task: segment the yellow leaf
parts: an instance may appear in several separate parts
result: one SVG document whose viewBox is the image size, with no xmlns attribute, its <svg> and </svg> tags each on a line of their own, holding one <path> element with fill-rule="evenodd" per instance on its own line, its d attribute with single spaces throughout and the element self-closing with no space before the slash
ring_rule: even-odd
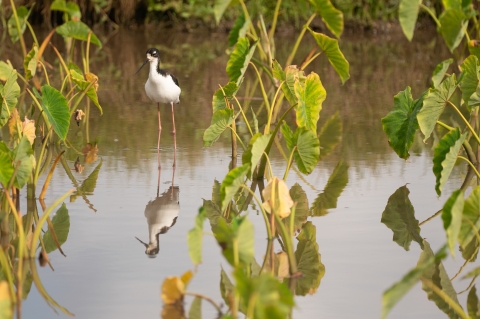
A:
<svg viewBox="0 0 480 319">
<path fill-rule="evenodd" d="M 282 252 L 276 254 L 276 263 L 277 261 L 276 273 L 278 278 L 281 279 L 288 277 L 289 277 L 289 264 L 288 255 L 287 253 L 282 251 Z"/>
<path fill-rule="evenodd" d="M 33 120 L 29 120 L 25 115 L 25 120 L 26 121 L 22 122 L 22 131 L 23 135 L 27 137 L 32 146 L 36 136 L 35 133 L 35 121 Z"/>
<path fill-rule="evenodd" d="M 97 91 L 98 91 L 99 84 L 98 83 L 98 78 L 95 74 L 91 73 L 86 73 L 85 76 L 86 80 L 91 83 L 96 83 L 93 86 L 96 92 Z"/>
<path fill-rule="evenodd" d="M 21 122 L 19 114 L 17 108 L 14 108 L 10 115 L 10 117 L 8 121 L 8 125 L 10 136 L 14 138 L 20 139 L 19 126 Z"/>
<path fill-rule="evenodd" d="M 181 279 L 185 286 L 185 288 L 186 288 L 193 277 L 193 274 L 190 270 L 186 272 L 182 275 Z"/>
<path fill-rule="evenodd" d="M 7 282 L 5 281 L 1 281 L 0 284 L 0 318 L 13 318 L 12 305 L 11 297 L 10 294 L 10 290 Z"/>
<path fill-rule="evenodd" d="M 280 218 L 284 218 L 290 215 L 290 210 L 293 205 L 293 201 L 291 198 L 288 188 L 286 184 L 283 180 L 278 179 L 277 177 L 273 177 L 262 192 L 265 201 L 262 205 L 267 212 L 271 213 L 273 208 L 274 212 L 279 215 Z"/>
<path fill-rule="evenodd" d="M 161 292 L 161 298 L 165 304 L 172 304 L 183 299 L 183 295 L 185 291 L 185 285 L 181 278 L 177 277 L 167 277 L 162 285 Z"/>
</svg>

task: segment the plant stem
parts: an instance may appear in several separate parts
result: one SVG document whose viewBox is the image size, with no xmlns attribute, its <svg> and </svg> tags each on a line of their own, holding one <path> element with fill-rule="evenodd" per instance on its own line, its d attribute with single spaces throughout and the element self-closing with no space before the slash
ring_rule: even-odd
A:
<svg viewBox="0 0 480 319">
<path fill-rule="evenodd" d="M 468 121 L 466 119 L 457 107 L 451 101 L 447 101 L 455 110 L 466 124 L 470 131 L 477 141 L 478 144 L 480 144 L 480 139 L 479 137 Z"/>
<path fill-rule="evenodd" d="M 269 113 L 270 113 L 270 105 L 268 99 L 268 97 L 265 90 L 261 76 L 256 66 L 253 62 L 249 62 L 254 68 L 258 77 L 261 90 L 264 100 L 266 106 Z"/>
<path fill-rule="evenodd" d="M 223 314 L 220 307 L 215 302 L 215 301 L 207 296 L 200 294 L 192 292 L 187 292 L 189 291 L 183 293 L 186 295 L 188 295 L 203 299 L 209 302 L 215 307 L 218 312 L 220 316 L 220 318 Z"/>
<path fill-rule="evenodd" d="M 266 225 L 268 240 L 272 240 L 273 238 L 272 231 L 271 233 L 270 225 L 267 214 L 266 213 L 262 205 L 262 203 L 260 200 L 253 191 L 244 184 L 241 184 L 241 187 L 247 190 L 253 196 L 261 210 Z"/>
<path fill-rule="evenodd" d="M 457 156 L 457 158 L 462 159 L 467 162 L 474 171 L 476 174 L 478 179 L 479 178 L 480 180 L 480 174 L 472 163 L 466 158 L 462 156 Z"/>
<path fill-rule="evenodd" d="M 423 278 L 421 280 L 423 284 L 429 287 L 436 294 L 441 298 L 463 319 L 469 319 L 469 316 L 467 316 L 461 307 L 442 290 L 438 287 L 431 281 L 427 279 Z"/>
<path fill-rule="evenodd" d="M 454 130 L 455 128 L 448 125 L 438 120 L 437 119 L 436 124 L 437 124 L 441 126 L 450 131 Z"/>
<path fill-rule="evenodd" d="M 425 4 L 420 3 L 420 8 L 421 8 L 427 12 L 432 18 L 435 22 L 438 28 L 442 27 L 440 22 L 437 18 L 435 14 L 431 9 L 424 5 Z"/>
<path fill-rule="evenodd" d="M 236 131 L 232 126 L 236 124 L 234 123 L 230 126 L 229 127 L 233 133 L 234 133 L 237 138 L 237 139 L 240 143 L 244 151 L 248 149 L 246 147 L 238 135 Z"/>
<path fill-rule="evenodd" d="M 425 220 L 420 223 L 419 222 L 419 226 L 423 226 L 422 225 L 436 217 L 442 213 L 442 209 L 438 211 L 434 214 Z"/>
<path fill-rule="evenodd" d="M 14 0 L 10 0 L 10 2 L 12 9 L 16 25 L 19 38 L 23 52 L 23 53 L 24 58 L 27 54 L 26 46 L 24 40 L 20 25 L 16 7 L 15 8 Z"/>
<path fill-rule="evenodd" d="M 285 182 L 288 176 L 288 173 L 292 164 L 293 160 L 293 155 L 297 147 L 298 146 L 294 146 L 293 150 L 292 150 L 288 161 L 287 164 L 286 170 L 284 175 L 283 179 Z"/>
<path fill-rule="evenodd" d="M 290 237 L 287 232 L 285 227 L 280 218 L 276 212 L 275 211 L 274 213 L 272 208 L 272 212 L 275 216 L 276 224 L 279 226 L 280 232 L 285 244 L 289 261 L 290 275 L 293 275 L 292 276 L 297 273 L 297 266 L 295 254 L 293 250 L 293 245 Z"/>
<path fill-rule="evenodd" d="M 287 66 L 291 64 L 301 42 L 306 31 L 310 24 L 316 16 L 315 12 L 309 19 L 305 25 L 304 26 L 297 40 L 291 53 L 287 59 L 285 66 Z"/>
<path fill-rule="evenodd" d="M 271 27 L 268 34 L 268 35 L 271 41 L 272 40 L 275 32 L 280 8 L 282 0 L 277 0 L 277 2 L 274 13 L 272 22 Z"/>
<path fill-rule="evenodd" d="M 269 112 L 269 114 L 267 120 L 267 125 L 266 125 L 264 133 L 267 134 L 270 132 L 270 127 L 273 114 L 273 111 L 276 105 L 276 101 L 278 96 L 281 91 L 282 85 L 283 85 L 285 81 L 282 81 L 277 89 L 272 102 L 272 106 Z"/>
</svg>

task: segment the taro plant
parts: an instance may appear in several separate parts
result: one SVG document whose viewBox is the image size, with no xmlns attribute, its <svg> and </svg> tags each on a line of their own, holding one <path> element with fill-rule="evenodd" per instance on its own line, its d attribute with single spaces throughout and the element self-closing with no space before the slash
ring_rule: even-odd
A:
<svg viewBox="0 0 480 319">
<path fill-rule="evenodd" d="M 294 304 L 293 296 L 311 294 L 316 291 L 325 272 L 316 240 L 316 228 L 307 218 L 327 214 L 327 209 L 336 207 L 337 200 L 348 181 L 348 167 L 343 161 L 338 164 L 325 188 L 310 208 L 306 194 L 298 183 L 289 189 L 286 182 L 291 168 L 299 174 L 311 174 L 320 159 L 320 139 L 325 140 L 324 157 L 338 144 L 341 127 L 337 114 L 333 115 L 321 129 L 316 126 L 327 94 L 319 75 L 314 72 L 306 75 L 303 70 L 323 52 L 344 83 L 349 77 L 349 65 L 339 48 L 338 40 L 310 29 L 309 25 L 318 13 L 335 37 L 340 37 L 343 30 L 343 15 L 328 1 L 310 1 L 316 11 L 306 23 L 283 66 L 275 58 L 275 32 L 276 24 L 282 1 L 277 1 L 275 12 L 268 30 L 261 14 L 255 24 L 244 2 L 240 0 L 243 13 L 237 20 L 229 36 L 230 56 L 226 69 L 230 81 L 214 93 L 212 103 L 213 113 L 211 124 L 204 133 L 204 146 L 212 146 L 227 129 L 231 132 L 232 166 L 222 182 L 215 181 L 211 200 L 206 200 L 188 237 L 190 255 L 195 265 L 201 263 L 201 248 L 204 220 L 208 219 L 214 236 L 220 247 L 223 255 L 233 270 L 233 279 L 222 269 L 220 283 L 222 297 L 229 308 L 224 314 L 216 303 L 207 297 L 189 292 L 185 287 L 189 280 L 178 277 L 167 278 L 162 287 L 162 299 L 167 306 L 182 301 L 185 294 L 210 301 L 224 318 L 237 318 L 241 312 L 248 318 L 289 318 Z M 264 260 L 259 265 L 254 258 L 254 229 L 245 212 L 251 204 L 262 214 L 268 239 Z M 316 41 L 316 46 L 299 66 L 291 65 L 307 30 Z M 271 149 L 275 145 L 285 158 L 286 166 L 282 179 L 273 175 L 270 160 Z M 218 22 L 228 6 L 234 4 L 229 1 L 217 1 L 214 10 Z M 250 99 L 258 91 L 262 97 L 259 107 L 250 103 Z M 241 122 L 249 133 L 240 136 L 237 127 Z M 244 86 L 246 94 L 244 105 L 237 96 Z M 291 112 L 295 113 L 295 124 L 287 124 L 287 117 Z M 200 302 L 196 298 L 190 311 L 196 313 Z M 242 150 L 241 165 L 237 165 L 238 147 Z M 254 80 L 245 79 L 249 69 L 253 72 Z M 282 249 L 275 254 L 275 242 Z M 283 139 L 289 152 L 284 152 Z M 256 192 L 258 186 L 260 198 Z"/>
<path fill-rule="evenodd" d="M 391 147 L 401 158 L 407 160 L 410 156 L 409 151 L 419 131 L 423 134 L 424 143 L 432 136 L 435 141 L 432 169 L 436 179 L 435 190 L 438 195 L 442 194 L 455 166 L 460 162 L 468 163 L 468 171 L 461 186 L 451 194 L 441 210 L 425 221 L 420 223 L 415 219 L 413 207 L 408 198 L 409 190 L 404 186 L 397 190 L 390 198 L 382 216 L 382 222 L 394 231 L 394 240 L 407 251 L 413 239 L 420 245 L 422 253 L 416 267 L 406 274 L 403 279 L 388 289 L 383 295 L 383 318 L 399 300 L 417 281 L 422 281 L 422 289 L 426 291 L 429 299 L 435 302 L 437 306 L 451 318 L 477 318 L 478 300 L 474 283 L 480 268 L 476 268 L 463 278 L 474 277 L 468 289 L 467 311 L 460 305 L 452 281 L 460 275 L 466 266 L 476 261 L 480 242 L 480 238 L 478 233 L 480 217 L 479 195 L 480 189 L 477 185 L 480 180 L 477 148 L 480 144 L 478 114 L 480 82 L 480 63 L 476 55 L 470 55 L 460 66 L 461 72 L 458 76 L 454 73 L 447 73 L 453 59 L 444 61 L 437 66 L 432 77 L 432 86 L 415 100 L 409 86 L 394 97 L 394 106 L 391 112 L 382 119 L 383 128 L 386 133 Z M 445 246 L 434 254 L 428 242 L 420 236 L 421 225 L 438 216 L 442 217 L 446 240 Z M 460 256 L 466 261 L 454 277 L 449 278 L 441 260 L 447 257 L 447 250 L 453 257 L 458 256 L 457 247 L 460 247 Z M 467 190 L 471 185 L 474 189 L 468 194 Z"/>
<path fill-rule="evenodd" d="M 62 148 L 69 144 L 67 136 L 73 115 L 79 123 L 82 119 L 82 114 L 88 113 L 88 104 L 90 100 L 101 110 L 96 91 L 98 87 L 98 79 L 94 74 L 89 72 L 89 61 L 90 43 L 102 45 L 88 27 L 80 25 L 80 21 L 72 20 L 70 25 L 63 24 L 56 31 L 64 37 L 82 40 L 81 48 L 82 54 L 83 70 L 76 65 L 72 58 L 77 46 L 73 42 L 69 49 L 68 56 L 65 60 L 58 50 L 52 46 L 59 59 L 60 77 L 51 78 L 46 67 L 51 65 L 42 58 L 51 38 L 55 33 L 54 29 L 40 44 L 28 21 L 29 10 L 23 6 L 16 9 L 11 0 L 13 14 L 8 23 L 9 31 L 12 42 L 20 41 L 23 52 L 23 74 L 9 61 L 0 61 L 0 127 L 7 126 L 10 134 L 9 142 L 0 141 L 0 277 L 2 296 L 1 310 L 7 318 L 13 317 L 13 307 L 16 307 L 16 314 L 19 319 L 22 313 L 22 300 L 26 298 L 33 283 L 49 305 L 70 315 L 68 310 L 59 305 L 46 291 L 38 275 L 35 259 L 38 250 L 41 266 L 48 264 L 53 269 L 47 254 L 57 249 L 65 256 L 61 246 L 67 241 L 70 224 L 67 206 L 61 203 L 75 190 L 70 190 L 48 207 L 45 203 L 46 193 L 57 163 L 61 162 L 77 188 L 76 194 L 80 193 L 81 189 L 66 162 Z M 27 25 L 33 40 L 30 51 L 26 52 L 26 44 L 23 37 Z M 23 216 L 20 207 L 20 193 L 26 188 L 27 203 Z M 67 13 L 73 17 L 78 17 L 80 13 L 77 6 L 69 5 L 73 12 Z M 45 179 L 42 189 L 37 189 L 38 182 L 43 174 Z M 88 96 L 86 112 L 78 109 Z M 36 198 L 40 202 L 43 215 L 38 212 Z M 56 206 L 60 206 L 52 219 L 50 216 Z M 82 164 L 77 164 L 74 169 L 78 172 Z M 62 1 L 55 1 L 52 5 L 57 5 Z"/>
</svg>

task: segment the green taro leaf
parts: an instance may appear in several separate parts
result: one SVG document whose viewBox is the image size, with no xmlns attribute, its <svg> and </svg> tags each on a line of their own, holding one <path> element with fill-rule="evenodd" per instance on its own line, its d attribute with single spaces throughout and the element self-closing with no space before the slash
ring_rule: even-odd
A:
<svg viewBox="0 0 480 319">
<path fill-rule="evenodd" d="M 66 2 L 65 0 L 56 0 L 51 4 L 50 9 L 51 10 L 61 11 L 66 13 L 69 15 L 70 19 L 76 20 L 80 20 L 81 18 L 81 12 L 78 5 L 75 3 L 71 1 Z"/>
<path fill-rule="evenodd" d="M 448 59 L 438 64 L 435 69 L 433 73 L 432 78 L 433 87 L 435 88 L 439 86 L 443 79 L 447 71 L 449 66 L 453 63 L 453 59 Z"/>
<path fill-rule="evenodd" d="M 215 0 L 214 6 L 213 10 L 215 19 L 217 24 L 218 25 L 225 11 L 228 7 L 230 4 L 232 0 Z"/>
<path fill-rule="evenodd" d="M 296 120 L 298 127 L 304 127 L 315 132 L 317 131 L 317 123 L 320 116 L 320 112 L 322 108 L 322 104 L 326 97 L 326 91 L 317 73 L 312 73 L 307 76 L 304 82 L 297 81 L 294 85 L 295 94 L 298 100 L 298 104 L 295 108 L 296 114 Z"/>
<path fill-rule="evenodd" d="M 419 11 L 422 0 L 401 0 L 399 6 L 399 21 L 403 32 L 409 41 L 412 40 Z"/>
<path fill-rule="evenodd" d="M 289 147 L 290 151 L 294 151 L 293 155 L 296 163 L 300 172 L 306 174 L 310 174 L 316 166 L 318 162 L 320 153 L 320 146 L 318 138 L 314 132 L 305 128 L 297 128 L 297 129 L 294 135 L 294 145 L 295 149 Z"/>
<path fill-rule="evenodd" d="M 30 178 L 33 169 L 35 165 L 35 159 L 33 150 L 27 136 L 23 136 L 17 146 L 13 151 L 13 166 L 17 170 L 14 183 L 13 185 L 21 190 Z"/>
<path fill-rule="evenodd" d="M 472 227 L 470 223 L 474 225 L 477 230 L 480 229 L 480 186 L 476 186 L 473 190 L 469 196 L 465 201 L 464 204 L 462 223 L 458 237 L 459 242 L 461 247 L 463 257 L 468 260 L 472 257 L 472 253 L 468 254 L 467 253 L 469 246 L 475 247 L 478 245 L 477 240 L 475 235 L 475 231 Z"/>
<path fill-rule="evenodd" d="M 14 69 L 9 60 L 6 61 L 8 62 L 0 61 L 0 81 L 7 81 L 8 77 L 9 77 Z"/>
<path fill-rule="evenodd" d="M 72 38 L 84 41 L 87 41 L 89 33 L 91 33 L 90 42 L 96 45 L 102 49 L 102 44 L 98 38 L 90 29 L 87 25 L 80 21 L 69 21 L 58 27 L 57 26 L 56 32 L 64 37 L 68 38 Z"/>
<path fill-rule="evenodd" d="M 5 143 L 4 141 L 0 141 L 0 183 L 2 183 L 5 190 L 10 181 L 12 177 L 14 171 L 13 160 L 13 154 Z"/>
<path fill-rule="evenodd" d="M 310 208 L 310 215 L 314 217 L 323 216 L 329 213 L 327 209 L 337 208 L 337 201 L 339 197 L 348 183 L 348 165 L 344 161 L 340 161 L 329 178 L 323 192 L 319 194 L 312 204 Z"/>
<path fill-rule="evenodd" d="M 205 130 L 203 138 L 204 146 L 210 146 L 218 139 L 225 129 L 229 127 L 234 121 L 234 115 L 232 109 L 222 109 L 224 110 L 219 110 L 214 113 L 211 121 L 211 125 Z"/>
<path fill-rule="evenodd" d="M 236 83 L 238 87 L 243 80 L 243 78 L 246 70 L 255 50 L 258 41 L 251 46 L 249 41 L 247 37 L 243 37 L 238 39 L 235 48 L 231 54 L 229 60 L 227 64 L 226 71 L 229 77 L 229 81 Z"/>
<path fill-rule="evenodd" d="M 461 65 L 461 67 L 463 74 L 463 79 L 462 77 L 460 88 L 462 92 L 462 98 L 465 102 L 471 106 L 471 99 L 472 95 L 476 92 L 480 82 L 480 70 L 479 61 L 477 57 L 473 55 L 471 55 L 465 59 Z"/>
<path fill-rule="evenodd" d="M 250 314 L 251 311 L 251 318 L 260 319 L 278 319 L 287 318 L 294 304 L 293 297 L 287 285 L 278 281 L 278 279 L 269 273 L 263 273 L 257 277 L 248 277 L 242 268 L 238 267 L 234 270 L 234 274 L 237 284 L 236 289 L 240 297 L 240 309 L 247 309 Z"/>
<path fill-rule="evenodd" d="M 475 284 L 470 290 L 467 299 L 467 305 L 468 315 L 469 315 L 471 319 L 479 319 L 480 317 L 480 312 L 479 310 L 480 306 L 478 297 L 476 291 L 476 289 Z"/>
<path fill-rule="evenodd" d="M 221 203 L 221 210 L 224 211 L 240 187 L 244 183 L 244 179 L 250 168 L 250 164 L 245 164 L 235 168 L 230 171 L 226 176 L 223 181 L 221 185 L 220 194 L 222 202 Z"/>
<path fill-rule="evenodd" d="M 250 140 L 248 149 L 243 153 L 242 158 L 242 164 L 250 164 L 250 170 L 248 174 L 250 176 L 252 175 L 257 165 L 264 154 L 264 152 L 271 138 L 271 134 L 262 135 L 261 133 L 257 133 Z"/>
<path fill-rule="evenodd" d="M 421 279 L 424 272 L 435 264 L 436 261 L 439 261 L 446 256 L 445 251 L 445 246 L 435 256 L 432 254 L 425 254 L 425 249 L 422 253 L 416 267 L 409 271 L 401 280 L 394 284 L 384 292 L 382 299 L 382 319 L 386 318 L 388 314 L 391 310 L 410 289 Z M 423 240 L 423 246 L 430 251 L 432 251 L 427 241 Z"/>
<path fill-rule="evenodd" d="M 62 245 L 65 243 L 68 237 L 70 225 L 70 218 L 65 203 L 64 202 L 60 208 L 57 211 L 55 215 L 52 219 L 52 224 L 59 244 Z M 58 248 L 54 240 L 51 232 L 48 230 L 44 233 L 43 239 L 44 243 L 46 252 L 49 253 L 57 249 Z"/>
<path fill-rule="evenodd" d="M 244 14 L 242 13 L 243 14 L 239 15 L 230 31 L 228 38 L 228 43 L 229 47 L 232 47 L 237 43 L 238 39 L 246 36 L 246 33 L 250 24 L 250 20 L 246 19 Z"/>
<path fill-rule="evenodd" d="M 38 54 L 38 48 L 36 44 L 34 44 L 31 50 L 27 55 L 24 60 L 24 65 L 25 73 L 27 80 L 31 79 L 35 74 L 36 73 Z"/>
<path fill-rule="evenodd" d="M 42 93 L 42 98 L 43 110 L 47 116 L 48 120 L 53 127 L 54 130 L 61 139 L 65 140 L 67 135 L 70 123 L 70 115 L 69 110 L 68 103 L 66 99 L 59 91 L 52 87 L 48 85 L 44 85 L 41 89 Z"/>
<path fill-rule="evenodd" d="M 448 133 L 439 141 L 438 145 L 434 148 L 433 167 L 433 171 L 436 177 L 436 183 L 435 188 L 438 195 L 441 195 L 442 190 L 452 170 L 457 159 L 458 154 L 463 143 L 467 137 L 467 133 L 462 135 L 458 128 Z"/>
<path fill-rule="evenodd" d="M 455 74 L 452 74 L 443 81 L 438 88 L 433 89 L 429 89 L 427 94 L 423 100 L 423 106 L 417 114 L 418 123 L 421 130 L 425 137 L 424 142 L 429 138 L 434 128 L 439 117 L 443 111 L 446 105 L 455 91 L 457 84 Z"/>
<path fill-rule="evenodd" d="M 319 286 L 321 279 L 325 273 L 325 267 L 321 262 L 321 256 L 318 251 L 319 247 L 316 241 L 316 227 L 309 221 L 303 225 L 302 230 L 297 237 L 298 242 L 295 254 L 298 271 L 304 275 L 296 281 L 296 285 L 295 294 L 303 296 L 315 293 Z"/>
<path fill-rule="evenodd" d="M 226 98 L 229 102 L 237 92 L 238 90 L 238 86 L 233 82 L 229 82 L 228 84 L 221 88 L 220 88 L 214 93 L 213 98 L 212 105 L 214 114 L 216 111 L 228 108 L 228 107 L 225 100 Z"/>
<path fill-rule="evenodd" d="M 297 184 L 293 185 L 289 192 L 292 199 L 296 204 L 295 208 L 294 225 L 294 233 L 297 233 L 307 221 L 309 214 L 309 207 L 308 198 L 305 192 L 302 188 L 300 184 L 296 183 Z M 290 225 L 290 218 L 292 217 L 292 213 L 288 217 L 283 219 L 286 229 L 289 229 Z"/>
<path fill-rule="evenodd" d="M 417 265 L 424 265 L 433 259 L 434 263 L 431 264 L 423 271 L 422 278 L 430 281 L 434 284 L 455 303 L 461 308 L 458 301 L 457 294 L 448 275 L 445 270 L 440 258 L 437 258 L 434 254 L 428 242 L 424 241 L 424 248 Z M 437 307 L 449 316 L 452 319 L 460 317 L 457 314 L 449 304 L 428 286 L 422 282 L 422 288 L 427 294 L 428 299 L 434 301 Z"/>
<path fill-rule="evenodd" d="M 238 217 L 233 219 L 231 224 L 227 224 L 224 218 L 220 219 L 214 230 L 214 235 L 222 250 L 223 255 L 232 266 L 236 265 L 234 256 L 236 248 L 238 255 L 238 262 L 244 265 L 249 265 L 254 257 L 254 228 L 252 223 L 244 217 Z"/>
<path fill-rule="evenodd" d="M 317 33 L 311 30 L 310 29 L 310 33 L 312 34 L 322 51 L 324 51 L 330 63 L 334 68 L 337 73 L 340 77 L 343 85 L 350 77 L 349 70 L 349 64 L 348 62 L 339 48 L 338 41 L 325 35 L 321 33 Z"/>
<path fill-rule="evenodd" d="M 382 118 L 382 126 L 388 138 L 389 144 L 399 157 L 404 159 L 408 159 L 410 155 L 409 150 L 414 141 L 415 134 L 419 126 L 417 118 L 418 113 L 422 108 L 425 95 L 414 101 L 411 92 L 411 88 L 407 87 L 405 90 L 400 92 L 394 96 L 394 106 L 393 108 L 386 117 Z"/>
<path fill-rule="evenodd" d="M 188 234 L 187 239 L 190 257 L 194 265 L 198 265 L 198 264 L 202 263 L 202 253 L 203 231 L 203 226 L 206 216 L 205 209 L 202 207 L 199 212 L 195 219 L 195 224 L 194 228 L 189 231 Z"/>
<path fill-rule="evenodd" d="M 217 204 L 210 200 L 205 200 L 204 198 L 202 208 L 204 209 L 206 217 L 207 217 L 210 222 L 211 228 L 212 230 L 218 225 L 219 219 L 224 219 L 223 215 L 222 217 L 222 212 Z"/>
<path fill-rule="evenodd" d="M 315 8 L 317 13 L 321 16 L 323 21 L 329 30 L 339 39 L 343 31 L 344 24 L 343 13 L 335 8 L 329 0 L 310 0 L 310 2 Z"/>
<path fill-rule="evenodd" d="M 450 251 L 453 257 L 455 254 L 455 245 L 457 241 L 462 223 L 462 218 L 464 207 L 464 193 L 461 189 L 454 191 L 445 204 L 442 210 L 442 218 L 447 237 L 447 241 Z"/>
<path fill-rule="evenodd" d="M 393 240 L 407 251 L 409 251 L 410 244 L 414 239 L 420 246 L 423 250 L 423 240 L 420 234 L 420 228 L 418 220 L 415 217 L 415 213 L 414 208 L 409 199 L 409 191 L 406 186 L 402 186 L 395 191 L 390 197 L 381 218 L 381 222 L 394 232 Z"/>
<path fill-rule="evenodd" d="M 3 86 L 0 82 L 1 113 L 0 111 L 0 127 L 4 126 L 7 122 L 10 117 L 10 113 L 14 110 L 12 109 L 16 106 L 18 99 L 19 94 L 20 96 L 20 88 L 17 82 L 17 72 L 13 69 Z"/>
<path fill-rule="evenodd" d="M 26 23 L 31 12 L 34 6 L 32 6 L 29 11 L 25 6 L 19 6 L 16 11 L 17 11 L 17 14 L 20 27 L 20 34 L 23 34 L 25 31 L 27 26 Z M 17 42 L 20 38 L 14 14 L 12 14 L 7 23 L 8 27 L 8 31 L 13 44 L 14 43 Z"/>
<path fill-rule="evenodd" d="M 202 302 L 202 298 L 196 296 L 192 303 L 188 314 L 188 318 L 191 319 L 201 319 L 202 317 L 202 306 L 201 308 Z"/>
<path fill-rule="evenodd" d="M 299 70 L 295 65 L 285 67 L 285 79 L 284 77 L 285 82 L 282 86 L 282 90 L 287 100 L 289 101 L 290 105 L 295 105 L 298 101 L 295 91 L 295 85 L 299 83 L 303 83 L 306 78 L 303 71 Z"/>
<path fill-rule="evenodd" d="M 221 295 L 223 299 L 226 304 L 229 304 L 230 302 L 234 297 L 235 290 L 235 286 L 234 286 L 222 267 L 221 269 L 220 284 L 220 289 Z M 243 312 L 245 311 L 241 308 L 239 309 Z"/>
<path fill-rule="evenodd" d="M 330 117 L 321 128 L 318 134 L 320 145 L 321 150 L 319 160 L 321 160 L 329 155 L 342 139 L 343 124 L 338 111 Z"/>
<path fill-rule="evenodd" d="M 468 24 L 468 20 L 464 13 L 460 10 L 456 9 L 448 9 L 442 13 L 439 19 L 441 26 L 440 31 L 448 47 L 451 52 L 459 45 L 465 34 L 466 29 Z"/>
<path fill-rule="evenodd" d="M 99 104 L 97 92 L 95 88 L 95 84 L 91 85 L 93 83 L 89 81 L 86 81 L 81 73 L 79 73 L 74 69 L 70 69 L 70 71 L 71 77 L 73 81 L 77 86 L 77 88 L 81 91 L 85 91 L 86 89 L 86 94 L 90 99 L 97 107 L 102 115 L 103 113 L 102 107 Z"/>
</svg>

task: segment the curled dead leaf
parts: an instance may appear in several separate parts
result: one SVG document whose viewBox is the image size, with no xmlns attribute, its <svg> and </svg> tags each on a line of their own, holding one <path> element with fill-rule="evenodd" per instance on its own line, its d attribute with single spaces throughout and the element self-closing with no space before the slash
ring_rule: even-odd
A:
<svg viewBox="0 0 480 319">
<path fill-rule="evenodd" d="M 81 122 L 83 116 L 85 116 L 85 114 L 82 110 L 78 109 L 74 112 L 74 116 L 77 123 L 77 126 L 79 126 L 80 120 Z"/>
<path fill-rule="evenodd" d="M 183 300 L 183 296 L 185 291 L 185 285 L 182 280 L 178 277 L 167 277 L 164 281 L 162 285 L 161 292 L 161 298 L 165 304 L 173 304 Z"/>
<path fill-rule="evenodd" d="M 99 84 L 98 83 L 98 76 L 92 73 L 86 73 L 85 76 L 86 80 L 91 83 L 94 83 L 93 86 L 96 92 L 97 91 L 98 91 Z"/>
<path fill-rule="evenodd" d="M 36 136 L 35 133 L 35 120 L 32 120 L 28 119 L 25 115 L 25 119 L 22 123 L 22 131 L 23 135 L 27 137 L 32 146 Z"/>
<path fill-rule="evenodd" d="M 270 213 L 273 211 L 278 214 L 280 218 L 284 218 L 290 215 L 290 210 L 294 203 L 290 195 L 289 190 L 286 184 L 283 180 L 278 179 L 277 177 L 273 177 L 269 182 L 265 188 L 262 193 L 265 201 L 262 205 L 266 211 Z"/>
<path fill-rule="evenodd" d="M 79 158 L 78 156 L 74 164 L 74 170 L 78 173 L 82 173 L 84 169 L 84 165 L 81 164 Z"/>
<path fill-rule="evenodd" d="M 28 119 L 25 115 L 25 119 L 22 123 L 18 111 L 15 107 L 12 112 L 9 120 L 8 125 L 10 136 L 15 139 L 19 139 L 24 136 L 26 136 L 32 146 L 36 136 L 35 133 L 35 121 Z"/>
</svg>

